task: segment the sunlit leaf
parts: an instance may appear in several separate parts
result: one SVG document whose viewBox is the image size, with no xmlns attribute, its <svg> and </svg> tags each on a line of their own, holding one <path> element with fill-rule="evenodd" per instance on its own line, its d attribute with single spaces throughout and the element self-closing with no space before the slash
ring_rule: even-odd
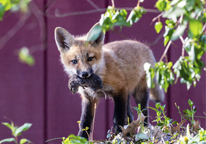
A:
<svg viewBox="0 0 206 144">
<path fill-rule="evenodd" d="M 189 98 L 188 103 L 191 108 L 193 105 L 193 103 Z"/>
<path fill-rule="evenodd" d="M 15 142 L 16 144 L 16 140 L 13 138 L 8 138 L 1 140 L 0 143 L 7 142 Z"/>
<path fill-rule="evenodd" d="M 185 10 L 181 8 L 177 7 L 173 7 L 171 8 L 163 14 L 163 17 L 173 20 L 175 23 L 177 21 L 177 17 L 178 17 L 186 12 L 185 11 Z"/>
<path fill-rule="evenodd" d="M 21 134 L 21 132 L 28 130 L 32 125 L 31 123 L 26 123 L 16 129 L 15 134 L 15 136 L 17 136 Z"/>
<path fill-rule="evenodd" d="M 186 22 L 183 24 L 178 26 L 178 27 L 174 32 L 171 37 L 171 40 L 175 40 L 179 38 L 179 36 L 182 36 L 184 32 L 187 27 L 187 22 Z"/>
<path fill-rule="evenodd" d="M 201 22 L 197 20 L 190 20 L 189 24 L 189 28 L 191 32 L 192 32 L 195 37 L 201 33 L 203 26 Z"/>
<path fill-rule="evenodd" d="M 5 8 L 1 3 L 0 6 L 0 19 L 1 21 L 5 12 Z"/>
<path fill-rule="evenodd" d="M 131 23 L 129 24 L 131 25 L 137 22 L 142 16 L 142 15 L 146 13 L 145 9 L 142 7 L 138 7 L 137 9 L 137 7 L 133 9 L 130 13 L 129 17 L 127 18 L 127 22 Z"/>
<path fill-rule="evenodd" d="M 24 138 L 20 140 L 20 144 L 25 144 L 27 142 L 28 143 L 32 143 L 30 141 Z"/>
<path fill-rule="evenodd" d="M 167 4 L 165 0 L 158 0 L 155 5 L 159 11 L 161 11 L 165 10 Z"/>
<path fill-rule="evenodd" d="M 10 129 L 12 129 L 12 125 L 6 122 L 2 122 L 2 124 L 6 126 Z"/>
<path fill-rule="evenodd" d="M 31 66 L 35 64 L 35 61 L 32 55 L 30 55 L 29 50 L 28 48 L 24 47 L 20 49 L 19 53 L 19 57 L 20 61 L 25 63 Z"/>
<path fill-rule="evenodd" d="M 158 34 L 161 30 L 162 28 L 163 27 L 161 22 L 156 22 L 155 25 L 155 29 Z"/>
<path fill-rule="evenodd" d="M 153 88 L 155 86 L 153 81 L 154 75 L 155 77 L 154 69 L 149 67 L 151 67 L 151 64 L 149 63 L 145 63 L 144 66 L 144 70 L 146 71 L 146 75 L 147 85 L 149 88 Z"/>
</svg>

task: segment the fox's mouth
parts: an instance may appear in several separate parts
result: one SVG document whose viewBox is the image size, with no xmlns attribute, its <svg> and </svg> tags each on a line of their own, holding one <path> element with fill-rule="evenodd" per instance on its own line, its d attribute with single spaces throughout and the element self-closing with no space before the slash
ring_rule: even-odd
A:
<svg viewBox="0 0 206 144">
<path fill-rule="evenodd" d="M 90 77 L 93 73 L 93 71 L 94 70 L 90 69 L 87 71 L 83 71 L 77 70 L 77 73 L 78 77 L 83 78 L 85 79 Z"/>
<path fill-rule="evenodd" d="M 78 75 L 78 77 L 83 78 L 81 79 L 86 79 L 90 78 L 92 74 L 85 73 L 87 74 Z"/>
</svg>

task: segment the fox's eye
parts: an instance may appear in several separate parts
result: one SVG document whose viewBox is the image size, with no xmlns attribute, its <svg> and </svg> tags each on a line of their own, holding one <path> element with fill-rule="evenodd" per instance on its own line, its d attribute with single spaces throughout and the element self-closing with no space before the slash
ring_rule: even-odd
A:
<svg viewBox="0 0 206 144">
<path fill-rule="evenodd" d="M 93 57 L 90 57 L 86 60 L 88 61 L 92 61 L 93 59 Z"/>
<path fill-rule="evenodd" d="M 70 61 L 74 64 L 78 64 L 76 63 L 79 61 L 75 60 Z"/>
</svg>

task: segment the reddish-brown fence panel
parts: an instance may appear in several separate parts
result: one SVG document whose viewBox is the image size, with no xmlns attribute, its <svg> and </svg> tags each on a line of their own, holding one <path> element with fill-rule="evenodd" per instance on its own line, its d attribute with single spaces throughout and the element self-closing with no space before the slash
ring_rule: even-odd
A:
<svg viewBox="0 0 206 144">
<path fill-rule="evenodd" d="M 35 0 L 31 4 L 31 8 L 30 16 L 26 22 L 6 44 L 2 49 L 2 40 L 8 32 L 19 20 L 18 13 L 13 14 L 7 13 L 4 18 L 0 23 L 0 114 L 0 122 L 8 122 L 12 121 L 19 126 L 26 122 L 34 124 L 23 136 L 38 144 L 44 143 L 44 141 L 56 138 L 66 137 L 70 134 L 77 134 L 78 130 L 78 126 L 77 122 L 80 118 L 81 112 L 81 99 L 78 94 L 72 95 L 68 88 L 68 76 L 63 70 L 62 64 L 60 62 L 59 54 L 54 39 L 54 29 L 58 26 L 65 28 L 73 35 L 81 35 L 87 33 L 92 26 L 100 19 L 101 12 L 95 12 L 89 11 L 96 9 L 92 6 L 91 1 L 73 0 L 58 0 L 54 1 L 44 0 Z M 105 42 L 127 39 L 137 40 L 151 47 L 158 62 L 164 50 L 163 42 L 163 38 L 157 34 L 154 29 L 154 22 L 151 24 L 153 18 L 160 13 L 148 13 L 141 18 L 139 22 L 130 28 L 123 28 L 120 32 L 118 28 L 106 33 Z M 194 103 L 197 109 L 197 115 L 203 116 L 202 112 L 206 110 L 205 103 L 206 90 L 205 71 L 202 75 L 201 81 L 197 83 L 197 87 L 187 91 L 185 85 L 179 83 L 169 88 L 165 101 L 168 116 L 179 121 L 180 118 L 174 104 L 176 102 L 182 109 L 189 108 L 187 101 L 190 98 Z M 114 107 L 112 99 L 107 100 L 101 99 L 97 109 L 94 132 L 94 139 L 98 140 L 106 138 L 106 132 L 113 124 L 112 120 L 113 116 Z M 33 67 L 20 63 L 18 59 L 18 50 L 24 46 L 29 47 L 33 53 L 36 62 Z M 168 53 L 168 59 L 175 62 L 181 54 L 181 44 L 176 42 L 177 48 L 173 44 Z M 115 7 L 136 7 L 137 1 L 131 0 L 115 0 Z M 0 139 L 7 138 L 11 135 L 9 129 L 0 124 Z M 100 8 L 105 8 L 111 4 L 110 0 L 95 0 L 94 3 Z M 154 9 L 155 1 L 145 0 L 141 5 L 146 8 L 150 9 Z M 154 119 L 155 114 L 150 109 L 150 119 Z M 205 128 L 206 121 L 202 118 L 201 125 Z M 61 143 L 59 139 L 48 143 Z M 131 106 L 136 106 L 133 100 Z M 149 106 L 155 106 L 151 101 Z M 39 11 L 35 9 L 37 4 Z M 164 34 L 164 29 L 160 33 Z M 160 20 L 164 23 L 163 19 Z"/>
<path fill-rule="evenodd" d="M 0 52 L 0 122 L 9 122 L 9 124 L 12 120 L 14 124 L 19 126 L 27 122 L 32 123 L 32 127 L 26 132 L 21 136 L 27 138 L 31 141 L 39 144 L 44 142 L 44 88 L 44 79 L 43 75 L 44 71 L 43 56 L 43 50 L 38 51 L 37 49 L 40 49 L 42 44 L 41 30 L 39 26 L 39 22 L 36 16 L 35 17 L 36 5 L 42 9 L 43 3 L 41 0 L 36 0 L 36 4 L 32 3 L 32 9 L 28 15 L 28 19 L 24 17 L 21 17 L 21 13 L 6 13 L 3 19 L 0 23 L 0 43 L 1 47 Z M 20 62 L 18 58 L 18 52 L 23 46 L 30 48 L 34 50 L 32 54 L 35 58 L 35 65 L 31 67 L 27 65 Z M 7 138 L 12 137 L 10 130 L 1 124 L 0 125 L 0 140 Z M 4 47 L 1 46 L 5 43 Z M 13 36 L 11 35 L 16 34 Z"/>
<path fill-rule="evenodd" d="M 48 38 L 47 61 L 47 69 L 48 73 L 47 77 L 48 81 L 48 87 L 47 96 L 48 100 L 47 111 L 47 122 L 48 130 L 47 128 L 48 135 L 48 139 L 60 137 L 66 137 L 70 134 L 78 134 L 78 126 L 77 121 L 81 120 L 80 119 L 81 111 L 81 99 L 78 94 L 74 95 L 69 91 L 68 86 L 68 77 L 63 70 L 62 64 L 60 62 L 59 52 L 57 49 L 54 39 L 54 31 L 55 27 L 59 26 L 64 28 L 69 31 L 73 35 L 81 35 L 87 33 L 94 24 L 99 21 L 100 13 L 93 13 L 84 15 L 79 14 L 71 16 L 52 18 L 49 16 L 47 18 L 47 28 L 48 26 L 47 34 Z M 49 7 L 48 15 L 53 15 L 58 10 L 61 16 L 75 12 L 86 11 L 94 9 L 87 1 L 79 1 L 75 0 L 65 1 L 59 0 Z M 105 122 L 105 105 L 104 101 L 100 101 L 100 103 L 97 108 L 97 112 L 96 116 L 95 123 L 94 139 L 104 139 L 106 135 Z M 94 1 L 98 7 L 104 8 L 106 2 L 99 0 L 98 1 Z"/>
</svg>

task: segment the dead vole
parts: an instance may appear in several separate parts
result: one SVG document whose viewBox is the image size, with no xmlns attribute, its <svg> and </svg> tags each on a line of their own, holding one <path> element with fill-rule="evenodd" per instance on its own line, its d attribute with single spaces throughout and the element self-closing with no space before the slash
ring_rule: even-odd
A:
<svg viewBox="0 0 206 144">
<path fill-rule="evenodd" d="M 98 89 L 102 89 L 103 85 L 102 80 L 99 78 L 100 77 L 94 74 L 93 73 L 90 77 L 86 78 L 81 78 L 79 77 L 80 76 L 74 75 L 71 77 L 70 77 L 69 81 L 68 86 L 70 90 L 73 94 L 77 93 L 79 86 L 82 86 L 83 88 L 86 87 L 90 87 L 95 93 Z"/>
</svg>

